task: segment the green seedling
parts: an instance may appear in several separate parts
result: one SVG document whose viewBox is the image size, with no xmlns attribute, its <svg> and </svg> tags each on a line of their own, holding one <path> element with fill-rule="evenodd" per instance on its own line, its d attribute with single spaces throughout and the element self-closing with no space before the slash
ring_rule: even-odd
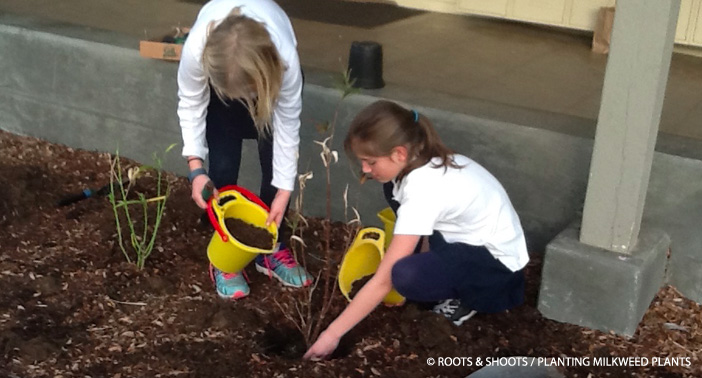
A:
<svg viewBox="0 0 702 378">
<path fill-rule="evenodd" d="M 135 167 L 127 170 L 127 178 L 124 179 L 118 150 L 111 160 L 110 189 L 108 197 L 113 209 L 119 246 L 128 262 L 136 265 L 138 269 L 143 269 L 144 265 L 154 248 L 157 234 L 164 212 L 167 199 L 170 193 L 170 185 L 164 177 L 162 169 L 162 157 L 154 153 L 153 158 L 155 163 L 155 167 L 145 166 Z M 128 199 L 130 192 L 133 188 L 133 184 L 141 177 L 155 171 L 156 191 L 156 196 L 148 198 L 142 193 L 136 193 L 136 199 Z M 172 144 L 165 151 L 163 155 L 169 152 L 177 144 Z M 124 216 L 124 226 L 120 219 L 120 215 Z M 142 220 L 137 219 L 137 214 L 141 214 Z M 129 245 L 125 242 L 126 235 Z M 126 228 L 127 233 L 124 232 L 123 227 Z"/>
</svg>

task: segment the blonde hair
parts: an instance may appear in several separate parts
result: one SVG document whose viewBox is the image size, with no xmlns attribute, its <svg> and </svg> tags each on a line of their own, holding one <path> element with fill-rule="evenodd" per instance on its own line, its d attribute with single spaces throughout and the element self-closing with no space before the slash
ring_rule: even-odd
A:
<svg viewBox="0 0 702 378">
<path fill-rule="evenodd" d="M 364 108 L 352 121 L 344 143 L 345 152 L 352 158 L 359 155 L 364 155 L 376 157 L 389 156 L 394 148 L 400 146 L 407 148 L 408 156 L 408 164 L 397 177 L 398 183 L 414 169 L 426 164 L 434 158 L 439 157 L 442 161 L 434 166 L 460 168 L 451 156 L 454 152 L 443 144 L 435 130 L 430 120 L 413 110 L 408 110 L 390 101 L 380 100 Z"/>
<path fill-rule="evenodd" d="M 202 59 L 204 71 L 217 95 L 223 101 L 234 99 L 241 101 L 246 105 L 261 136 L 270 128 L 272 115 L 282 83 L 284 67 L 277 50 L 263 24 L 241 14 L 238 6 L 217 26 L 210 30 L 204 49 Z"/>
</svg>

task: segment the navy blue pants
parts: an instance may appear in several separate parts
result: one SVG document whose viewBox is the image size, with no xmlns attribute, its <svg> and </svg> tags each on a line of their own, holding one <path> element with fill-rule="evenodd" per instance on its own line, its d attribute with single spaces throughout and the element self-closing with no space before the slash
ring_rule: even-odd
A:
<svg viewBox="0 0 702 378">
<path fill-rule="evenodd" d="M 396 262 L 392 270 L 392 280 L 394 288 L 409 300 L 424 302 L 430 302 L 448 299 L 460 299 L 462 306 L 484 313 L 500 312 L 517 306 L 523 303 L 525 282 L 523 270 L 513 272 L 498 260 L 483 246 L 474 246 L 462 243 L 447 243 L 438 231 L 429 237 L 430 251 L 423 253 L 415 253 Z M 384 188 L 385 195 L 392 194 L 392 184 L 388 183 Z M 391 203 L 391 207 L 396 211 L 399 205 Z"/>
<path fill-rule="evenodd" d="M 271 185 L 273 170 L 272 164 L 273 154 L 273 142 L 271 134 L 259 137 L 258 132 L 246 106 L 241 102 L 234 100 L 222 102 L 212 88 L 210 90 L 210 100 L 207 111 L 206 122 L 206 138 L 209 149 L 209 177 L 217 188 L 237 184 L 242 155 L 242 145 L 244 139 L 256 139 L 258 143 L 258 151 L 261 170 L 261 180 L 259 196 L 263 202 L 270 206 L 275 196 L 277 189 Z"/>
</svg>

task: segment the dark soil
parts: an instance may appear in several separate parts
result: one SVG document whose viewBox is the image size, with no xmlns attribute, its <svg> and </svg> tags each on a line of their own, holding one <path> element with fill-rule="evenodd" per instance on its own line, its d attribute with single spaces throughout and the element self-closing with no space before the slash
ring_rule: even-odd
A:
<svg viewBox="0 0 702 378">
<path fill-rule="evenodd" d="M 224 221 L 226 227 L 229 234 L 241 243 L 247 246 L 267 250 L 271 250 L 274 244 L 273 237 L 266 229 L 253 225 L 237 218 L 226 218 Z"/>
<path fill-rule="evenodd" d="M 352 300 L 360 290 L 372 277 L 372 275 L 371 275 L 360 278 L 352 283 L 351 291 L 349 292 L 349 296 Z"/>
<path fill-rule="evenodd" d="M 454 367 L 427 366 L 426 359 L 441 357 L 493 358 L 517 356 L 550 357 L 689 357 L 690 366 L 569 367 L 561 369 L 567 377 L 702 377 L 702 363 L 698 357 L 702 343 L 700 306 L 680 295 L 672 286 L 659 291 L 632 339 L 544 319 L 536 308 L 542 258 L 536 253 L 527 268 L 527 300 L 524 305 L 502 314 L 478 314 L 461 328 L 413 303 L 391 308 L 380 306 L 344 338 L 334 360 L 313 362 L 298 359 L 305 347 L 293 321 L 308 291 L 287 288 L 248 267 L 252 295 L 237 302 L 224 301 L 215 294 L 208 275 L 206 249 L 214 231 L 199 222 L 202 211 L 192 203 L 186 179 L 171 177 L 172 189 L 154 251 L 142 271 L 127 262 L 118 246 L 112 209 L 105 198 L 95 197 L 62 208 L 55 205 L 65 194 L 79 193 L 86 187 L 100 187 L 109 182 L 109 155 L 79 150 L 0 132 L 0 355 L 0 377 L 373 377 L 463 377 L 478 369 L 474 366 Z M 319 279 L 323 259 L 323 222 L 313 219 L 304 234 L 307 268 Z M 333 224 L 330 265 L 336 267 L 353 236 L 341 222 Z M 347 300 L 336 290 L 325 325 L 344 309 Z M 134 164 L 124 160 L 124 168 Z"/>
</svg>

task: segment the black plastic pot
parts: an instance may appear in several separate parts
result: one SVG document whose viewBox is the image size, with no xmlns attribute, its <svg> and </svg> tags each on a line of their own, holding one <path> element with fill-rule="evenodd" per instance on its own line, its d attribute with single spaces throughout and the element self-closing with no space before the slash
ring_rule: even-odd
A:
<svg viewBox="0 0 702 378">
<path fill-rule="evenodd" d="M 378 89 L 384 87 L 383 72 L 383 58 L 382 47 L 379 43 L 370 41 L 354 41 L 351 46 L 348 65 L 351 79 L 355 80 L 353 86 L 357 88 L 370 89 Z"/>
</svg>

